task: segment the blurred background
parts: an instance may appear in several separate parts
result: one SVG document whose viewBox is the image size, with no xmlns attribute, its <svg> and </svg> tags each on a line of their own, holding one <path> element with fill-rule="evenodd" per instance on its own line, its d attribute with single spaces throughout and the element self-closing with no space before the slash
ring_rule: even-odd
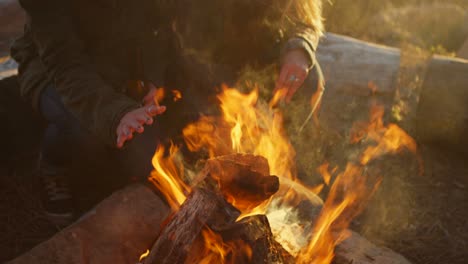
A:
<svg viewBox="0 0 468 264">
<path fill-rule="evenodd" d="M 452 56 L 457 55 L 468 37 L 468 0 L 462 0 L 376 0 L 333 0 L 325 2 L 324 9 L 325 24 L 327 31 L 351 36 L 360 39 L 396 47 L 404 45 L 409 45 L 435 53 Z"/>
</svg>

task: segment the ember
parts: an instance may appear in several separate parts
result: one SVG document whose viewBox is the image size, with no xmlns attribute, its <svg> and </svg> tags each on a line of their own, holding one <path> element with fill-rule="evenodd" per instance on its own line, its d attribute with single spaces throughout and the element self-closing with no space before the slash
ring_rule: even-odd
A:
<svg viewBox="0 0 468 264">
<path fill-rule="evenodd" d="M 347 228 L 353 218 L 361 212 L 379 184 L 380 178 L 367 174 L 366 167 L 369 162 L 382 155 L 406 149 L 416 152 L 416 144 L 407 134 L 395 125 L 384 126 L 382 120 L 383 109 L 376 107 L 372 109 L 370 124 L 358 123 L 352 138 L 353 142 L 366 141 L 375 143 L 364 151 L 358 160 L 348 164 L 343 173 L 338 173 L 325 204 L 316 195 L 322 186 L 311 188 L 305 186 L 297 179 L 294 165 L 295 153 L 283 130 L 281 113 L 272 107 L 276 102 L 264 103 L 258 100 L 258 94 L 256 90 L 248 94 L 242 94 L 236 90 L 225 87 L 219 97 L 223 114 L 222 118 L 204 117 L 184 130 L 185 141 L 191 151 L 205 149 L 212 158 L 206 162 L 205 168 L 188 185 L 182 180 L 184 171 L 182 163 L 178 161 L 177 148 L 171 147 L 169 157 L 163 157 L 164 149 L 158 149 L 153 161 L 155 169 L 150 179 L 165 196 L 174 212 L 149 254 L 143 263 L 332 263 L 335 246 L 347 237 Z M 306 201 L 311 208 L 322 209 L 315 219 L 301 219 L 298 215 L 298 206 Z M 336 175 L 337 167 L 330 172 L 325 164 L 319 168 L 326 184 L 330 184 L 332 175 Z M 282 97 L 280 89 L 273 100 Z"/>
</svg>

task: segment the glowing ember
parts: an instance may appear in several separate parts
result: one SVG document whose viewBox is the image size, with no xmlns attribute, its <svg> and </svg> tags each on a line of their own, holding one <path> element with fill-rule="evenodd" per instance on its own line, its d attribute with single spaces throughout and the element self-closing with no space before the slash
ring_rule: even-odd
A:
<svg viewBox="0 0 468 264">
<path fill-rule="evenodd" d="M 204 264 L 222 263 L 231 264 L 235 264 L 238 256 L 242 256 L 244 258 L 248 258 L 245 260 L 250 261 L 252 254 L 252 250 L 250 246 L 242 241 L 238 241 L 224 242 L 220 235 L 217 234 L 208 228 L 206 228 L 202 231 L 202 235 L 204 244 L 204 250 L 205 252 L 200 255 L 204 256 L 202 260 L 197 261 L 197 263 Z"/>
<path fill-rule="evenodd" d="M 172 90 L 173 98 L 174 102 L 178 101 L 178 100 L 182 99 L 182 93 L 178 90 Z"/>
<path fill-rule="evenodd" d="M 207 228 L 202 231 L 202 237 L 203 235 L 205 253 L 201 255 L 207 256 L 199 262 L 204 264 L 217 263 L 224 263 L 227 255 L 227 247 L 224 243 L 220 235 L 217 234 L 208 228 Z"/>
</svg>

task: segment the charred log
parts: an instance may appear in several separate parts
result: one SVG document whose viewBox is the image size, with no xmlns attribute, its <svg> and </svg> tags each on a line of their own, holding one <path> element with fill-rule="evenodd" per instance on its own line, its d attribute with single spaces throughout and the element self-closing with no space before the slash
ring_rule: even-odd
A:
<svg viewBox="0 0 468 264">
<path fill-rule="evenodd" d="M 207 161 L 205 168 L 197 177 L 197 185 L 177 212 L 167 220 L 167 224 L 152 248 L 148 257 L 144 259 L 144 264 L 165 263 L 186 263 L 187 256 L 194 261 L 198 256 L 189 252 L 200 249 L 202 231 L 206 228 L 213 231 L 222 236 L 224 241 L 229 242 L 235 247 L 245 243 L 256 253 L 251 256 L 243 254 L 229 256 L 236 259 L 233 263 L 283 263 L 278 244 L 275 244 L 268 221 L 265 216 L 250 217 L 240 223 L 235 223 L 241 212 L 237 209 L 243 209 L 256 206 L 268 199 L 279 190 L 279 179 L 275 176 L 269 176 L 268 164 L 265 158 L 251 155 L 234 154 L 215 158 Z M 227 237 L 223 236 L 223 231 Z"/>
<path fill-rule="evenodd" d="M 248 217 L 224 229 L 218 231 L 221 235 L 224 241 L 242 241 L 246 243 L 250 246 L 252 254 L 248 262 L 242 262 L 243 259 L 236 259 L 231 263 L 257 263 L 261 264 L 278 263 L 294 263 L 294 258 L 274 239 L 267 217 L 263 215 L 257 215 Z"/>
<path fill-rule="evenodd" d="M 235 154 L 231 155 L 222 156 L 208 160 L 203 171 L 199 175 L 197 181 L 199 185 L 208 186 L 208 188 L 217 190 L 223 195 L 226 200 L 242 211 L 246 209 L 253 208 L 257 206 L 269 198 L 279 190 L 279 181 L 278 177 L 269 175 L 269 168 L 267 160 L 264 157 L 244 154 Z"/>
<path fill-rule="evenodd" d="M 185 263 L 188 252 L 196 238 L 200 236 L 202 229 L 206 226 L 216 228 L 220 225 L 232 223 L 239 217 L 240 212 L 218 195 L 210 190 L 197 188 L 188 196 L 186 201 L 174 215 L 170 217 L 156 242 L 150 251 L 148 257 L 144 259 L 144 264 L 172 264 Z"/>
</svg>

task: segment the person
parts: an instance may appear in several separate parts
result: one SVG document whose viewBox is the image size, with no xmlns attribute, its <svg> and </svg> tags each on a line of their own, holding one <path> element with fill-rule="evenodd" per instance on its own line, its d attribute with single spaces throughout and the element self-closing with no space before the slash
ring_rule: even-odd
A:
<svg viewBox="0 0 468 264">
<path fill-rule="evenodd" d="M 85 149 L 85 155 L 93 156 L 93 146 L 98 145 L 106 149 L 105 154 L 95 158 L 104 159 L 112 157 L 127 179 L 145 179 L 151 170 L 151 159 L 157 146 L 167 139 L 173 139 L 187 123 L 196 119 L 203 106 L 210 103 L 210 98 L 219 84 L 236 78 L 236 74 L 246 65 L 262 66 L 277 62 L 280 69 L 276 87 L 286 89 L 285 99 L 289 101 L 306 78 L 314 64 L 316 47 L 322 31 L 321 4 L 319 0 L 261 0 L 187 1 L 142 0 L 137 2 L 120 0 L 19 0 L 28 17 L 24 35 L 12 45 L 12 57 L 19 62 L 19 82 L 22 96 L 36 108 L 47 124 L 41 149 L 40 176 L 44 189 L 43 205 L 49 216 L 61 220 L 73 218 L 73 201 L 68 184 L 70 163 L 75 161 L 75 154 Z M 161 103 L 153 99 L 160 86 L 167 92 L 182 91 L 182 100 L 167 97 Z M 207 50 L 211 55 L 209 63 L 191 55 L 189 51 L 197 48 Z"/>
</svg>

